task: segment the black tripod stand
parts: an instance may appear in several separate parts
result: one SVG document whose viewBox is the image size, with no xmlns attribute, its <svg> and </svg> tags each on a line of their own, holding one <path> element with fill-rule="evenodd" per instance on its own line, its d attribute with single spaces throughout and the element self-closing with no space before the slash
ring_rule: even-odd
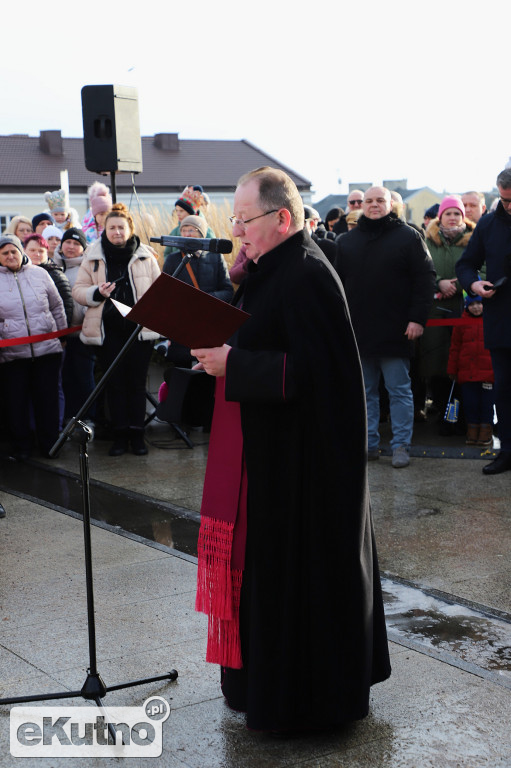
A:
<svg viewBox="0 0 511 768">
<path fill-rule="evenodd" d="M 92 560 L 91 539 L 89 466 L 88 460 L 87 445 L 93 432 L 80 420 L 87 412 L 106 384 L 111 374 L 136 340 L 142 328 L 141 324 L 137 326 L 80 410 L 71 420 L 50 450 L 50 455 L 55 456 L 69 437 L 79 445 L 79 456 L 82 493 L 83 522 L 85 553 L 89 655 L 89 665 L 87 677 L 81 690 L 59 692 L 4 698 L 0 699 L 0 704 L 15 704 L 23 702 L 41 701 L 79 697 L 95 701 L 99 708 L 103 706 L 102 698 L 107 692 L 163 680 L 177 680 L 178 672 L 174 669 L 162 675 L 126 682 L 112 686 L 106 686 L 97 670 Z M 115 744 L 115 731 L 109 723 L 109 730 Z M 175 274 L 185 265 L 187 259 L 183 260 Z"/>
</svg>

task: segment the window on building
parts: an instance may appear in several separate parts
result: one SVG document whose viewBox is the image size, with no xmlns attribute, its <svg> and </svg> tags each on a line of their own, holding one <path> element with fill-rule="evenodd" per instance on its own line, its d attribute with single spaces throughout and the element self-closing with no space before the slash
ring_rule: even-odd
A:
<svg viewBox="0 0 511 768">
<path fill-rule="evenodd" d="M 4 233 L 11 220 L 17 215 L 19 215 L 20 214 L 10 213 L 0 213 L 0 233 Z"/>
</svg>

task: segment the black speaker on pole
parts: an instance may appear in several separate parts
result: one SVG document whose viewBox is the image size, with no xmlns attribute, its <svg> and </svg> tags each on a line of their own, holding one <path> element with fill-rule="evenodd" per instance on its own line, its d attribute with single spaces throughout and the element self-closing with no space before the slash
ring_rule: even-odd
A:
<svg viewBox="0 0 511 768">
<path fill-rule="evenodd" d="M 88 85 L 81 89 L 84 142 L 85 165 L 88 170 L 97 173 L 111 173 L 122 172 L 139 173 L 143 170 L 137 90 L 133 87 L 112 85 Z"/>
</svg>

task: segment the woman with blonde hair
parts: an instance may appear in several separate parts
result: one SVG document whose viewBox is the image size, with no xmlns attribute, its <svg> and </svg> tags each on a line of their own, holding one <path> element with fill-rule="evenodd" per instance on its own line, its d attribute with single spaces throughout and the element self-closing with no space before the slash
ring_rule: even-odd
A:
<svg viewBox="0 0 511 768">
<path fill-rule="evenodd" d="M 7 234 L 13 234 L 17 236 L 22 244 L 27 236 L 33 233 L 32 223 L 30 219 L 21 215 L 17 215 L 12 218 L 4 233 Z"/>
<path fill-rule="evenodd" d="M 134 231 L 133 218 L 124 204 L 116 203 L 108 214 L 101 237 L 90 245 L 83 258 L 72 292 L 74 299 L 87 308 L 84 316 L 80 338 L 84 344 L 97 345 L 97 355 L 103 371 L 107 370 L 135 329 L 135 324 L 122 316 L 109 299 L 114 298 L 126 305 L 133 306 L 159 276 L 160 270 L 153 251 L 142 243 Z M 158 334 L 144 328 L 111 375 L 106 386 L 107 403 L 114 432 L 114 442 L 109 451 L 110 456 L 120 456 L 130 448 L 135 455 L 147 455 L 144 434 L 146 391 L 146 380 L 154 339 L 159 338 Z"/>
</svg>

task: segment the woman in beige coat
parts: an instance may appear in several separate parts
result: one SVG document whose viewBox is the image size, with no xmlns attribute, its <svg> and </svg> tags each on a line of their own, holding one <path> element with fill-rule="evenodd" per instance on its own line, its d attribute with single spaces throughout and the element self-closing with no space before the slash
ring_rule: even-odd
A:
<svg viewBox="0 0 511 768">
<path fill-rule="evenodd" d="M 87 249 L 76 279 L 72 293 L 77 302 L 87 306 L 80 336 L 83 343 L 97 345 L 97 355 L 103 371 L 107 370 L 132 333 L 136 326 L 121 315 L 109 299 L 114 298 L 129 306 L 133 306 L 159 276 L 160 269 L 152 250 L 141 243 L 135 234 L 132 216 L 123 203 L 114 204 L 107 218 L 102 236 Z M 135 455 L 144 455 L 148 452 L 144 439 L 144 428 L 146 397 L 146 379 L 154 340 L 159 335 L 143 328 L 138 340 L 134 342 L 111 375 L 106 386 L 107 403 L 114 432 L 114 442 L 109 451 L 110 456 L 120 456 L 130 448 Z"/>
</svg>

